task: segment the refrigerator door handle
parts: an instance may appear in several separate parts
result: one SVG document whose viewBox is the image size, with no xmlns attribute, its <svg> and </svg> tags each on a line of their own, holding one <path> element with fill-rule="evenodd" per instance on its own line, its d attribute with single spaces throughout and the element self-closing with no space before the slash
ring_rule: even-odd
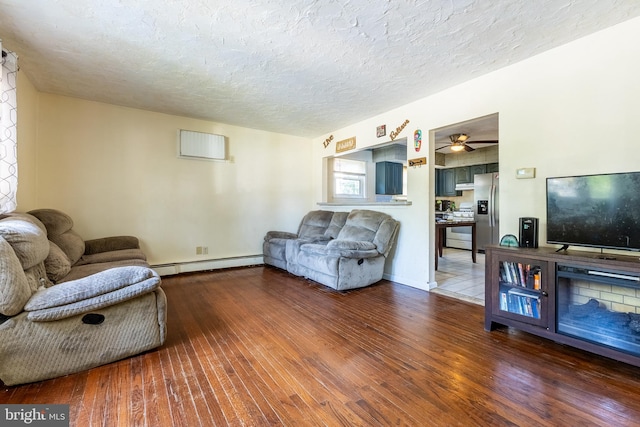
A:
<svg viewBox="0 0 640 427">
<path fill-rule="evenodd" d="M 491 203 L 490 210 L 490 216 L 489 220 L 491 228 L 496 226 L 495 215 L 495 205 L 496 187 L 495 185 L 491 185 L 490 192 L 490 199 Z"/>
</svg>

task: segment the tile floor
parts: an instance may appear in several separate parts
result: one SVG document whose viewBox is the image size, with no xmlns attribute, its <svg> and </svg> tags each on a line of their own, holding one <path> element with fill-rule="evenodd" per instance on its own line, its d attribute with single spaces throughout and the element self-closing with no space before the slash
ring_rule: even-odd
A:
<svg viewBox="0 0 640 427">
<path fill-rule="evenodd" d="M 438 286 L 430 291 L 432 292 L 446 295 L 481 305 L 484 305 L 485 298 L 484 293 L 485 289 L 484 282 L 485 255 L 478 253 L 476 257 L 476 264 L 472 262 L 470 251 L 450 248 L 444 248 L 443 253 L 443 257 L 438 260 L 438 270 L 434 273 Z"/>
</svg>

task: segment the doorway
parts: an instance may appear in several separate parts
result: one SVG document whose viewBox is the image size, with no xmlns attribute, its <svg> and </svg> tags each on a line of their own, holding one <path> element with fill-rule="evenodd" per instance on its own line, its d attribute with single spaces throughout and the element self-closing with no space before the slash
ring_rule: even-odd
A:
<svg viewBox="0 0 640 427">
<path fill-rule="evenodd" d="M 455 221 L 462 217 L 467 217 L 470 209 L 476 219 L 478 202 L 475 197 L 474 176 L 499 172 L 499 128 L 498 113 L 488 115 L 445 126 L 431 131 L 433 148 L 432 165 L 434 169 L 435 184 L 431 194 L 435 197 L 431 198 L 434 214 L 431 221 Z M 434 268 L 432 276 L 437 285 L 431 291 L 482 305 L 484 304 L 484 264 L 485 260 L 483 250 L 476 255 L 476 263 L 471 262 L 470 248 L 452 239 L 449 245 L 445 240 L 442 256 L 438 260 L 438 270 Z M 489 233 L 498 235 L 497 224 L 489 231 L 476 220 L 477 235 Z M 499 203 L 497 197 L 495 213 L 499 212 Z M 448 212 L 437 208 L 443 206 L 449 207 Z M 437 179 L 443 176 L 447 179 Z M 458 227 L 459 231 L 465 227 Z M 454 235 L 449 231 L 449 236 Z"/>
</svg>

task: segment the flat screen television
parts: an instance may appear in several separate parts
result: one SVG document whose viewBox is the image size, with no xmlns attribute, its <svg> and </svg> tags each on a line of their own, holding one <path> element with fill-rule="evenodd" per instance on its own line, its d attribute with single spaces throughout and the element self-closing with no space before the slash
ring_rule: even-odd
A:
<svg viewBox="0 0 640 427">
<path fill-rule="evenodd" d="M 547 178 L 547 244 L 562 244 L 564 249 L 569 245 L 640 251 L 640 172 L 629 172 L 627 173 L 618 173 Z"/>
</svg>

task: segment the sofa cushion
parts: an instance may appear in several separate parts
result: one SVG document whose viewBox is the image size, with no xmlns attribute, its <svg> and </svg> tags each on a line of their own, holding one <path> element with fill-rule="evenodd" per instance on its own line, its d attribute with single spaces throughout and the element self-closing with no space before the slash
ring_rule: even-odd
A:
<svg viewBox="0 0 640 427">
<path fill-rule="evenodd" d="M 37 209 L 28 212 L 28 214 L 32 215 L 39 219 L 46 227 L 48 234 L 59 235 L 71 230 L 73 226 L 73 221 L 70 216 L 60 211 L 53 209 Z"/>
<path fill-rule="evenodd" d="M 335 239 L 337 238 L 347 219 L 349 212 L 335 212 L 332 217 L 331 221 L 327 229 L 324 234 L 327 237 L 331 239 Z"/>
<path fill-rule="evenodd" d="M 332 211 L 317 210 L 309 212 L 303 219 L 298 232 L 298 237 L 322 236 L 330 224 L 333 215 Z"/>
<path fill-rule="evenodd" d="M 361 241 L 339 240 L 331 240 L 327 245 L 327 249 L 331 249 L 340 250 L 344 249 L 355 250 L 368 250 L 377 249 L 374 243 L 366 241 Z"/>
<path fill-rule="evenodd" d="M 384 213 L 375 211 L 363 210 L 352 210 L 348 217 L 344 226 L 336 239 L 346 240 L 365 241 L 372 242 L 374 239 L 382 222 L 391 217 Z"/>
<path fill-rule="evenodd" d="M 69 259 L 72 265 L 78 261 L 84 253 L 85 249 L 84 239 L 73 230 L 69 230 L 61 235 L 53 235 L 49 234 L 49 240 L 53 241 L 57 245 L 62 249 Z"/>
<path fill-rule="evenodd" d="M 72 266 L 76 263 L 85 252 L 85 243 L 83 238 L 76 232 L 72 229 L 73 225 L 73 221 L 70 216 L 62 212 L 52 209 L 38 209 L 27 212 L 40 220 L 45 226 L 47 230 L 48 239 L 53 242 L 62 249 L 69 259 Z"/>
<path fill-rule="evenodd" d="M 13 316 L 21 312 L 24 306 L 32 295 L 32 293 L 22 266 L 11 245 L 2 237 L 0 237 L 0 314 L 7 316 Z"/>
<path fill-rule="evenodd" d="M 24 270 L 31 268 L 44 261 L 49 252 L 49 243 L 45 232 L 32 222 L 19 218 L 8 217 L 0 220 L 0 234 L 12 247 Z"/>
<path fill-rule="evenodd" d="M 334 240 L 332 240 L 327 245 L 327 254 L 334 256 L 338 255 L 339 256 L 349 258 L 366 258 L 375 257 L 380 255 L 374 243 L 365 241 Z"/>
<path fill-rule="evenodd" d="M 51 281 L 56 282 L 65 277 L 71 271 L 71 264 L 69 259 L 65 253 L 53 242 L 49 242 L 50 248 L 48 257 L 44 260 L 47 276 Z"/>
<path fill-rule="evenodd" d="M 338 235 L 337 239 L 343 240 L 366 241 L 373 241 L 376 231 L 372 229 L 365 227 L 355 223 L 351 223 L 347 222 Z"/>
<path fill-rule="evenodd" d="M 42 231 L 47 232 L 46 226 L 36 217 L 27 213 L 15 212 L 10 213 L 6 216 L 9 217 L 16 219 L 20 219 L 28 221 L 38 226 Z"/>
</svg>

